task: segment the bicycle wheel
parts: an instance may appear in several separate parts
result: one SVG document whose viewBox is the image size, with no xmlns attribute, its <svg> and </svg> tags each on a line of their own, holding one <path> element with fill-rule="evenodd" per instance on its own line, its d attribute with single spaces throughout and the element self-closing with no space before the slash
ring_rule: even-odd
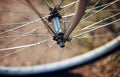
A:
<svg viewBox="0 0 120 77">
<path fill-rule="evenodd" d="M 97 57 L 109 52 L 111 49 L 119 45 L 120 44 L 120 40 L 119 33 L 120 31 L 119 6 L 116 5 L 120 2 L 120 0 L 113 0 L 112 2 L 104 3 L 104 4 L 99 0 L 95 0 L 95 2 L 91 1 L 87 7 L 87 9 L 84 14 L 85 7 L 81 12 L 80 12 L 79 7 L 84 7 L 85 5 L 86 4 L 82 5 L 78 4 L 77 6 L 78 1 L 83 1 L 81 0 L 48 0 L 42 0 L 44 1 L 36 0 L 32 1 L 32 0 L 0 0 L 1 1 L 0 10 L 0 15 L 1 21 L 0 19 L 1 24 L 0 31 L 0 73 L 3 74 L 18 74 L 16 75 L 25 74 L 30 74 L 43 73 L 55 71 L 75 66 L 79 64 L 82 64 L 87 62 Z M 65 37 L 65 38 L 69 36 L 70 37 L 74 39 L 69 43 L 67 43 L 65 48 L 61 48 L 55 43 L 57 42 L 52 41 L 52 35 L 54 34 L 55 30 L 52 22 L 49 22 L 46 20 L 49 16 L 49 11 L 48 6 L 55 7 L 60 7 L 60 13 L 62 17 L 60 20 L 61 28 L 62 30 L 66 32 Z M 49 27 L 54 31 L 52 32 L 48 30 L 47 29 L 45 25 L 49 25 Z M 81 16 L 83 16 L 82 20 L 80 22 L 77 27 L 76 26 L 78 22 L 81 18 Z M 81 14 L 78 20 L 77 19 L 78 13 L 81 13 Z M 71 31 L 76 27 L 76 29 L 73 32 Z M 74 27 L 70 25 L 71 24 L 75 24 Z M 77 11 L 76 12 L 75 8 L 78 7 Z M 45 22 L 41 21 L 43 18 Z M 33 4 L 35 8 L 32 7 Z M 110 40 L 115 39 L 112 41 Z M 71 34 L 70 36 L 68 35 Z"/>
</svg>

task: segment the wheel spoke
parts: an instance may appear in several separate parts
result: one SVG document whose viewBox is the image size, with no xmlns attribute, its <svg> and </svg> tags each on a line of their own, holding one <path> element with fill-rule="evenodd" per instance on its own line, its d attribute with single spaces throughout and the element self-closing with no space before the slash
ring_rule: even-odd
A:
<svg viewBox="0 0 120 77">
<path fill-rule="evenodd" d="M 120 19 L 116 19 L 118 20 L 115 20 L 107 24 L 96 27 L 90 30 L 84 32 L 77 35 L 73 36 L 73 38 L 76 37 L 80 36 L 84 34 L 89 33 L 96 30 L 104 27 L 115 23 L 120 21 Z"/>
<path fill-rule="evenodd" d="M 10 50 L 23 48 L 37 46 L 35 45 L 39 45 L 51 40 L 52 38 L 48 39 L 46 39 L 32 44 L 25 45 L 13 47 L 0 49 L 0 51 Z"/>
<path fill-rule="evenodd" d="M 6 45 L 13 43 L 17 40 L 22 38 L 23 37 L 18 37 L 16 38 L 11 41 L 5 43 L 0 46 L 0 47 L 4 47 Z M 34 32 L 35 31 L 37 30 L 35 29 L 34 29 L 30 31 L 25 34 L 30 34 Z"/>
<path fill-rule="evenodd" d="M 4 55 L 5 56 L 0 57 L 0 60 L 2 60 L 8 57 L 12 57 L 10 56 L 17 54 L 21 52 L 25 49 L 27 48 L 23 48 L 18 50 L 17 50 L 8 54 Z"/>
<path fill-rule="evenodd" d="M 116 0 L 112 2 L 99 10 L 92 14 L 81 20 L 80 22 L 82 22 L 93 16 L 98 13 L 102 11 L 107 8 L 113 4 L 114 4 L 120 0 Z"/>
<path fill-rule="evenodd" d="M 3 34 L 17 29 L 27 26 L 27 25 L 35 23 L 41 21 L 41 17 L 40 19 L 37 19 L 27 23 L 17 27 L 11 29 L 5 30 L 7 31 L 0 32 L 0 34 Z M 46 17 L 42 17 L 45 18 L 49 16 L 44 16 Z"/>
<path fill-rule="evenodd" d="M 120 13 L 116 13 L 118 14 L 115 14 L 111 16 L 99 21 L 88 26 L 83 28 L 82 30 L 85 30 L 91 27 L 100 23 L 104 21 L 112 18 L 116 16 L 120 15 Z"/>
<path fill-rule="evenodd" d="M 112 34 L 109 32 L 105 34 L 101 34 L 91 35 L 85 35 L 77 37 L 75 37 L 75 39 L 79 39 L 92 38 L 96 38 L 105 37 L 109 37 L 113 35 L 120 35 L 120 33 L 114 34 Z"/>
</svg>

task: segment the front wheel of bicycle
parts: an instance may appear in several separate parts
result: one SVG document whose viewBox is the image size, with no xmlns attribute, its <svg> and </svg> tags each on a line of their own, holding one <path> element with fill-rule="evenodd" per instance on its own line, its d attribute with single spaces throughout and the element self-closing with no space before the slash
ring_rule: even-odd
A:
<svg viewBox="0 0 120 77">
<path fill-rule="evenodd" d="M 120 12 L 118 4 L 119 4 L 120 0 L 116 0 L 103 2 L 101 0 L 89 1 L 89 4 L 86 6 L 85 0 L 5 0 L 0 0 L 0 34 L 0 74 L 7 74 L 22 75 L 29 74 L 46 73 L 60 70 L 76 66 L 77 65 L 83 64 L 107 53 L 112 49 L 119 45 L 120 45 L 120 38 L 119 34 L 120 30 L 120 17 L 119 19 Z M 60 20 L 61 28 L 65 33 L 64 38 L 71 37 L 72 41 L 68 43 L 66 43 L 66 47 L 65 48 L 61 48 L 53 41 L 52 36 L 54 35 L 55 29 L 53 25 L 53 23 L 48 21 L 48 18 L 50 14 L 49 9 L 49 7 L 56 7 L 60 9 L 60 13 L 62 17 Z M 51 29 L 50 31 L 46 25 L 48 25 Z M 82 20 L 79 22 L 80 18 Z M 87 8 L 85 11 L 85 7 Z"/>
</svg>

